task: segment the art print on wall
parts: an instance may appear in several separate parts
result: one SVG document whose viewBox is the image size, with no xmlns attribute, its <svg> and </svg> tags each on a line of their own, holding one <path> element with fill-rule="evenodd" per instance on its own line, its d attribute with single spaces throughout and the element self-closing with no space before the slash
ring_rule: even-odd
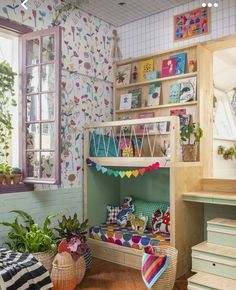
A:
<svg viewBox="0 0 236 290">
<path fill-rule="evenodd" d="M 196 37 L 208 34 L 210 29 L 210 26 L 209 11 L 208 7 L 201 7 L 196 9 L 179 14 L 175 16 L 174 17 L 174 40 L 176 41 L 181 40 L 185 40 L 194 37 Z"/>
</svg>

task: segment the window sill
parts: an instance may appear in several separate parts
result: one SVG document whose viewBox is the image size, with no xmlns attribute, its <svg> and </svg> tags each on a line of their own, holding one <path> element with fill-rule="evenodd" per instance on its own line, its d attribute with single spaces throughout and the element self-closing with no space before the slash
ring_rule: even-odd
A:
<svg viewBox="0 0 236 290">
<path fill-rule="evenodd" d="M 29 184 L 19 183 L 21 184 L 16 184 L 4 185 L 6 184 L 2 185 L 1 183 L 0 188 L 0 194 L 14 193 L 21 192 L 33 191 L 34 190 L 34 186 L 33 184 Z"/>
</svg>

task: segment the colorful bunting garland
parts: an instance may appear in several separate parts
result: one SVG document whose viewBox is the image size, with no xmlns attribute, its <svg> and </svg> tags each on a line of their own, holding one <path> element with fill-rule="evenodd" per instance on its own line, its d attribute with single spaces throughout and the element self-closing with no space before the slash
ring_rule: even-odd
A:
<svg viewBox="0 0 236 290">
<path fill-rule="evenodd" d="M 160 165 L 159 162 L 157 162 L 153 164 L 146 167 L 141 168 L 137 169 L 124 171 L 122 170 L 114 170 L 100 165 L 91 160 L 92 159 L 87 158 L 86 161 L 86 162 L 90 167 L 95 168 L 99 173 L 99 170 L 102 174 L 106 174 L 110 176 L 118 177 L 122 178 L 127 177 L 129 178 L 133 176 L 133 177 L 137 178 L 140 174 L 142 176 L 146 173 L 150 173 L 154 170 L 158 170 Z"/>
</svg>

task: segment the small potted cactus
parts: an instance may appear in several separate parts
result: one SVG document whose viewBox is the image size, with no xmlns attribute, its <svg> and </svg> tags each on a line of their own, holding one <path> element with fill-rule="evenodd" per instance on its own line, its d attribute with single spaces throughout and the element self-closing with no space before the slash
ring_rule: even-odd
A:
<svg viewBox="0 0 236 290">
<path fill-rule="evenodd" d="M 22 174 L 22 172 L 20 168 L 15 167 L 13 168 L 12 168 L 11 172 L 13 183 L 14 184 L 19 184 L 21 180 Z"/>
</svg>

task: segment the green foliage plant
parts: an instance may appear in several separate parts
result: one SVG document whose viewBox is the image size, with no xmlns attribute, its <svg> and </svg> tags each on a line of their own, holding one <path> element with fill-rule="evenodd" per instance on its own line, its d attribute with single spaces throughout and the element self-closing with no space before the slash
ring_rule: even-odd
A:
<svg viewBox="0 0 236 290">
<path fill-rule="evenodd" d="M 227 148 L 221 145 L 219 145 L 217 150 L 218 154 L 218 155 L 222 155 L 222 157 L 226 160 L 231 160 L 236 159 L 236 145 L 235 147 L 231 147 Z"/>
<path fill-rule="evenodd" d="M 181 140 L 184 143 L 182 144 L 186 144 L 186 141 L 189 146 L 193 141 L 193 144 L 198 144 L 203 135 L 203 130 L 199 127 L 196 126 L 196 123 L 191 123 L 190 125 L 182 127 L 181 130 L 180 134 Z"/>
</svg>

